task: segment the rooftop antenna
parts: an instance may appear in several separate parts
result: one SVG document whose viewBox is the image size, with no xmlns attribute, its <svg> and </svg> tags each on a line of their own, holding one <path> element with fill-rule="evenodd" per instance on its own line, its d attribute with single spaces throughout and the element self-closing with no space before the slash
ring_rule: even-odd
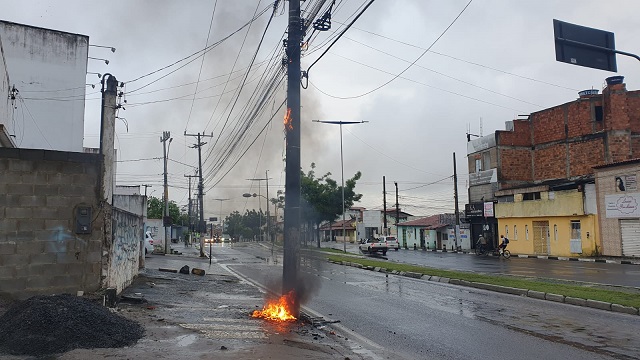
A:
<svg viewBox="0 0 640 360">
<path fill-rule="evenodd" d="M 481 116 L 480 118 L 480 125 L 479 134 L 481 138 L 483 135 L 483 121 Z"/>
</svg>

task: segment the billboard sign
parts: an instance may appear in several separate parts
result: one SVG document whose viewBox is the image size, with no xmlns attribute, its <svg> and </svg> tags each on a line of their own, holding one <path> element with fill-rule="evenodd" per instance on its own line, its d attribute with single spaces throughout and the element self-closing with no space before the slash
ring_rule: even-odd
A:
<svg viewBox="0 0 640 360">
<path fill-rule="evenodd" d="M 617 72 L 616 55 L 614 36 L 612 32 L 605 31 L 577 25 L 568 23 L 554 19 L 553 21 L 555 44 L 556 61 L 592 68 L 610 71 Z"/>
<path fill-rule="evenodd" d="M 381 226 L 381 211 L 379 210 L 365 210 L 363 213 L 363 222 L 365 225 L 365 227 L 378 228 L 382 227 Z"/>
<path fill-rule="evenodd" d="M 622 193 L 618 194 L 605 196 L 606 214 L 606 218 L 636 218 L 640 217 L 640 193 Z"/>
</svg>

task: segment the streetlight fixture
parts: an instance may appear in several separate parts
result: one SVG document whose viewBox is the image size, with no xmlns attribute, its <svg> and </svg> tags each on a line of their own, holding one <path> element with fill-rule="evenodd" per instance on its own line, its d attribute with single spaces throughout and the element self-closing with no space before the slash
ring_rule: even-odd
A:
<svg viewBox="0 0 640 360">
<path fill-rule="evenodd" d="M 268 201 L 269 201 L 268 197 L 254 193 L 253 194 L 249 193 L 244 193 L 242 196 L 246 198 L 255 197 L 262 197 L 266 199 L 267 203 L 267 238 L 268 242 L 270 240 L 272 244 L 272 254 L 273 252 L 274 239 L 271 235 L 270 223 L 269 214 L 269 206 Z"/>
<path fill-rule="evenodd" d="M 365 123 L 369 121 L 329 121 L 313 120 L 313 122 L 323 123 L 328 124 L 338 124 L 340 127 L 340 134 L 341 166 L 342 188 L 342 228 L 343 246 L 343 250 L 346 254 L 346 234 L 345 223 L 346 222 L 345 215 L 345 206 L 344 183 L 344 172 L 343 151 L 343 147 L 342 124 L 354 124 Z"/>
<path fill-rule="evenodd" d="M 269 231 L 269 215 L 268 194 L 268 187 L 269 189 L 268 182 L 269 178 L 268 177 L 268 170 L 266 170 L 265 173 L 265 178 L 256 178 L 248 179 L 246 180 L 253 181 L 266 181 L 266 191 L 267 193 L 265 198 L 267 201 L 266 215 L 267 217 L 267 226 Z M 261 211 L 261 202 L 259 199 L 260 220 L 260 240 L 262 240 L 261 221 L 262 214 Z M 258 186 L 258 196 L 260 196 L 265 197 L 261 195 L 260 194 L 260 186 Z M 270 238 L 270 234 L 268 234 L 268 238 Z"/>
<path fill-rule="evenodd" d="M 109 60 L 101 58 L 89 57 L 88 58 L 88 59 L 99 60 L 100 60 L 104 61 L 107 66 L 109 64 Z"/>
<path fill-rule="evenodd" d="M 89 46 L 91 47 L 95 47 L 106 48 L 111 50 L 111 52 L 115 53 L 116 49 L 115 47 L 99 45 L 90 44 Z"/>
</svg>

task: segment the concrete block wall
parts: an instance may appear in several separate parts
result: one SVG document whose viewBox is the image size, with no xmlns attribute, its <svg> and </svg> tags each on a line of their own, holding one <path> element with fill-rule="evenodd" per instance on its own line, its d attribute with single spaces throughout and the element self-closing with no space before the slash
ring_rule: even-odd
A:
<svg viewBox="0 0 640 360">
<path fill-rule="evenodd" d="M 35 294 L 74 293 L 78 290 L 92 291 L 100 288 L 102 240 L 103 236 L 103 224 L 100 206 L 97 199 L 97 189 L 100 159 L 99 155 L 28 149 L 0 148 L 0 292 L 18 298 L 25 298 Z M 75 234 L 75 214 L 78 206 L 89 206 L 92 210 L 91 234 Z"/>
</svg>

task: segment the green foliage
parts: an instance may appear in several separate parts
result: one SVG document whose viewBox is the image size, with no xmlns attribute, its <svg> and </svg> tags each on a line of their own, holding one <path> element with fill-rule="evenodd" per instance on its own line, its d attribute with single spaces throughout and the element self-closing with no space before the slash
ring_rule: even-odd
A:
<svg viewBox="0 0 640 360">
<path fill-rule="evenodd" d="M 339 186 L 336 181 L 330 178 L 331 173 L 327 173 L 319 177 L 315 176 L 315 163 L 311 163 L 311 170 L 307 173 L 301 172 L 301 194 L 306 206 L 303 207 L 303 217 L 312 223 L 318 225 L 323 222 L 327 221 L 331 222 L 343 214 L 342 195 L 342 186 Z M 359 170 L 353 177 L 345 181 L 344 194 L 344 209 L 349 209 L 353 204 L 361 199 L 362 195 L 355 192 L 355 188 L 357 181 L 361 178 L 362 174 Z"/>
<path fill-rule="evenodd" d="M 164 204 L 163 200 L 152 196 L 148 198 L 147 205 L 147 217 L 151 219 L 162 219 L 164 212 Z M 184 225 L 188 224 L 188 214 L 180 209 L 175 201 L 169 201 L 169 215 L 172 219 L 173 224 L 180 225 Z"/>
<path fill-rule="evenodd" d="M 225 218 L 225 226 L 229 235 L 233 238 L 237 238 L 241 237 L 246 238 L 252 238 L 255 236 L 259 236 L 260 232 L 260 225 L 265 226 L 266 222 L 266 215 L 261 211 L 251 210 L 247 210 L 243 216 L 237 210 Z"/>
</svg>

